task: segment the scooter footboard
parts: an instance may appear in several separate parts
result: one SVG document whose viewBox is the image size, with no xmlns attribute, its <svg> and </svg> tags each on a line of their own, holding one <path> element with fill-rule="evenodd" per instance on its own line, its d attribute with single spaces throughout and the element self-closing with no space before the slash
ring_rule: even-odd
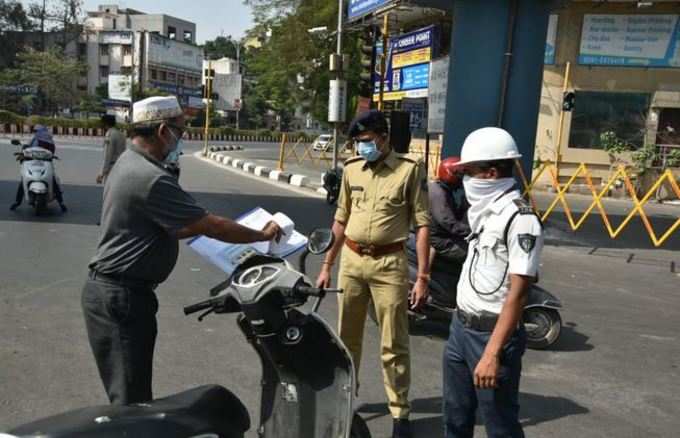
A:
<svg viewBox="0 0 680 438">
<path fill-rule="evenodd" d="M 260 431 L 263 437 L 290 438 L 344 438 L 349 436 L 351 426 L 353 393 L 355 385 L 353 364 L 348 351 L 329 326 L 315 314 L 304 314 L 294 309 L 288 312 L 286 326 L 277 335 L 258 338 L 253 333 L 249 323 L 245 317 L 239 318 L 239 324 L 261 359 L 263 372 Z"/>
</svg>

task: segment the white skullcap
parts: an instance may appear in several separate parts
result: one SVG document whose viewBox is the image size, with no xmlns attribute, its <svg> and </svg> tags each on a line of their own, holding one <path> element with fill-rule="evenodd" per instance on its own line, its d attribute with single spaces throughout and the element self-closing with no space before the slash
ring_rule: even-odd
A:
<svg viewBox="0 0 680 438">
<path fill-rule="evenodd" d="M 180 116 L 184 113 L 175 95 L 166 97 L 152 97 L 133 103 L 133 124 L 142 124 L 160 122 Z"/>
</svg>

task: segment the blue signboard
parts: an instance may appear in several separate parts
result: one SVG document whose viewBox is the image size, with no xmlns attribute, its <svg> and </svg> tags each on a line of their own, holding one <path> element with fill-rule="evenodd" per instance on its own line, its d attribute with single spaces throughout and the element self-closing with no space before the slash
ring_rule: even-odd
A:
<svg viewBox="0 0 680 438">
<path fill-rule="evenodd" d="M 583 65 L 597 65 L 643 67 L 680 67 L 680 15 L 600 15 L 594 14 L 585 16 L 583 26 L 579 58 L 579 63 Z"/>
<path fill-rule="evenodd" d="M 386 5 L 393 0 L 349 0 L 348 9 L 348 19 L 351 20 L 363 16 L 372 12 Z"/>
<path fill-rule="evenodd" d="M 400 100 L 404 98 L 419 98 L 426 97 L 429 84 L 429 75 L 430 61 L 438 55 L 438 31 L 436 26 L 430 26 L 394 38 L 389 41 L 389 50 L 386 61 L 386 72 L 384 84 L 384 100 Z M 374 95 L 378 95 L 380 91 L 380 65 L 379 58 L 382 54 L 382 45 L 378 44 L 376 48 L 376 70 L 374 76 Z"/>
<path fill-rule="evenodd" d="M 555 58 L 557 35 L 558 15 L 550 15 L 549 20 L 546 43 L 546 49 L 544 59 L 544 64 L 549 65 L 555 65 Z"/>
</svg>

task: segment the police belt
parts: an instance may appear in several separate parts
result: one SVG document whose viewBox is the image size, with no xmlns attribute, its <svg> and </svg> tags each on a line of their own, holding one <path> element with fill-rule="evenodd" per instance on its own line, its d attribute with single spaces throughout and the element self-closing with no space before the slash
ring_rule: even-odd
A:
<svg viewBox="0 0 680 438">
<path fill-rule="evenodd" d="M 466 328 L 482 332 L 492 332 L 494 329 L 498 319 L 499 315 L 490 313 L 486 313 L 479 315 L 466 312 L 460 309 L 456 309 L 456 315 L 461 324 Z"/>
<path fill-rule="evenodd" d="M 127 277 L 117 274 L 103 274 L 97 271 L 91 269 L 89 272 L 88 278 L 92 280 L 97 280 L 129 287 L 132 288 L 138 288 L 154 290 L 158 287 L 158 283 Z"/>
<path fill-rule="evenodd" d="M 345 242 L 346 246 L 356 253 L 362 256 L 366 255 L 375 258 L 394 253 L 404 250 L 404 241 L 394 243 L 385 245 L 368 245 L 357 242 L 346 237 Z"/>
</svg>

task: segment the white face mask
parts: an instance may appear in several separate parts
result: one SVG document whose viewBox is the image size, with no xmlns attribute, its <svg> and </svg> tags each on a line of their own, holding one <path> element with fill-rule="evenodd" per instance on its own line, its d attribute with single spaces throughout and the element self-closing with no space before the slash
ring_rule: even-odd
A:
<svg viewBox="0 0 680 438">
<path fill-rule="evenodd" d="M 517 182 L 512 178 L 486 179 L 464 176 L 463 180 L 463 184 L 465 191 L 465 195 L 470 205 L 468 212 L 468 221 L 473 232 L 478 232 L 481 220 L 487 211 L 487 208 L 504 193 L 513 188 Z"/>
</svg>

